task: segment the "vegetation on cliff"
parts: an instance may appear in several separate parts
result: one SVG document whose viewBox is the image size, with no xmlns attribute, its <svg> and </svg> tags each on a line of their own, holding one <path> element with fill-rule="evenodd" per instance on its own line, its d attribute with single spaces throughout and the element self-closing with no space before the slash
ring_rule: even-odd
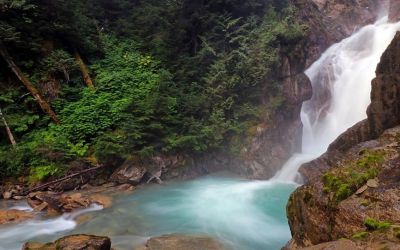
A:
<svg viewBox="0 0 400 250">
<path fill-rule="evenodd" d="M 181 1 L 85 1 L 7 0 L 1 2 L 0 41 L 0 117 L 0 178 L 23 175 L 28 176 L 31 183 L 53 175 L 61 175 L 82 164 L 109 163 L 113 165 L 132 154 L 144 159 L 161 152 L 202 152 L 216 148 L 237 153 L 254 133 L 254 127 L 268 124 L 277 112 L 285 109 L 278 71 L 282 68 L 280 57 L 304 39 L 308 27 L 300 25 L 294 17 L 295 9 L 284 1 Z"/>
</svg>

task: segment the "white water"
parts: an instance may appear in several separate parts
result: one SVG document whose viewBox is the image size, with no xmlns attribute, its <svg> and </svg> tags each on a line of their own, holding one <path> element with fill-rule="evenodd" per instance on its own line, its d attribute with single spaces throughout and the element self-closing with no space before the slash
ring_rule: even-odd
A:
<svg viewBox="0 0 400 250">
<path fill-rule="evenodd" d="M 387 24 L 387 19 L 382 19 L 375 24 L 367 26 L 351 37 L 329 48 L 318 61 L 311 66 L 306 72 L 312 81 L 314 94 L 311 100 L 304 103 L 301 114 L 303 125 L 303 153 L 294 155 L 270 181 L 251 181 L 230 177 L 212 176 L 189 182 L 171 183 L 166 187 L 150 186 L 135 191 L 130 195 L 117 198 L 112 207 L 101 211 L 92 211 L 93 219 L 79 226 L 74 220 L 77 215 L 65 215 L 55 218 L 47 218 L 39 217 L 34 220 L 10 226 L 0 226 L 0 250 L 21 249 L 23 242 L 35 240 L 47 242 L 69 234 L 82 233 L 111 236 L 113 244 L 118 249 L 134 249 L 144 245 L 149 237 L 163 234 L 180 233 L 211 236 L 219 240 L 232 249 L 280 249 L 290 238 L 285 212 L 285 204 L 290 193 L 296 188 L 298 179 L 297 172 L 301 164 L 320 156 L 337 136 L 348 128 L 366 117 L 366 108 L 370 101 L 370 86 L 379 58 L 393 37 L 396 30 L 400 30 L 400 24 Z M 325 96 L 331 96 L 329 103 Z M 25 205 L 19 209 L 26 209 Z"/>
</svg>

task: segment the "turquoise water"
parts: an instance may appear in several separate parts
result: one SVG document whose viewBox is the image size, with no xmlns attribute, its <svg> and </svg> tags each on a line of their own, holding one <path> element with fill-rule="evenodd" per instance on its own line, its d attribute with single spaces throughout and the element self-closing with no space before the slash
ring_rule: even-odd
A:
<svg viewBox="0 0 400 250">
<path fill-rule="evenodd" d="M 64 216 L 39 222 L 22 223 L 15 226 L 0 228 L 0 245 L 5 249 L 21 249 L 22 244 L 28 240 L 51 241 L 65 235 L 80 233 L 110 236 L 114 247 L 118 249 L 134 249 L 143 246 L 149 237 L 165 234 L 188 234 L 202 236 L 209 236 L 217 239 L 231 249 L 279 249 L 284 246 L 291 237 L 285 213 L 285 207 L 290 193 L 297 187 L 293 184 L 265 181 L 251 181 L 231 176 L 213 175 L 190 181 L 169 183 L 165 186 L 150 185 L 137 189 L 129 195 L 115 197 L 113 206 L 99 211 L 87 212 L 91 219 L 83 224 L 78 225 L 72 220 L 74 216 L 68 218 Z M 48 228 L 42 232 L 28 237 L 26 230 L 37 232 L 41 228 Z"/>
</svg>

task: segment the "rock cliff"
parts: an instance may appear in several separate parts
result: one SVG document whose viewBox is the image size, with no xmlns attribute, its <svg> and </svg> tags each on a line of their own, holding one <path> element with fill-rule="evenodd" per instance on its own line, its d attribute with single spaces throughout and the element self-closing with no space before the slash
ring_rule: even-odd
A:
<svg viewBox="0 0 400 250">
<path fill-rule="evenodd" d="M 355 239 L 365 238 L 372 242 L 380 241 L 384 238 L 398 247 L 396 237 L 400 236 L 396 231 L 400 222 L 398 201 L 400 197 L 400 188 L 399 184 L 400 176 L 400 95 L 400 32 L 398 32 L 390 45 L 382 56 L 376 71 L 376 78 L 372 81 L 371 104 L 367 110 L 368 118 L 354 126 L 344 133 L 331 145 L 326 153 L 317 159 L 302 166 L 300 171 L 307 182 L 292 194 L 287 206 L 287 214 L 293 237 L 285 249 L 298 249 L 344 238 Z M 376 229 L 385 224 L 380 230 L 372 230 L 368 223 L 368 218 L 376 221 Z"/>
</svg>

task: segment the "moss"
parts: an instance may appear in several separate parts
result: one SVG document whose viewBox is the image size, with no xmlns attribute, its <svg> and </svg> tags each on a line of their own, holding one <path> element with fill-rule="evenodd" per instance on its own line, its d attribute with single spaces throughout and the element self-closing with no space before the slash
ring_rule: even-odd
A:
<svg viewBox="0 0 400 250">
<path fill-rule="evenodd" d="M 379 231 L 385 231 L 389 229 L 390 229 L 391 225 L 391 223 L 385 222 L 381 223 L 379 223 L 378 228 Z"/>
<path fill-rule="evenodd" d="M 367 151 L 367 149 L 362 149 L 357 153 L 360 155 L 364 155 Z"/>
<path fill-rule="evenodd" d="M 379 222 L 371 218 L 369 218 L 364 221 L 364 225 L 366 226 L 369 231 L 373 231 L 377 229 L 379 225 Z"/>
<path fill-rule="evenodd" d="M 370 218 L 368 218 L 368 219 L 364 221 L 364 225 L 366 226 L 369 231 L 373 231 L 377 230 L 383 232 L 381 231 L 385 231 L 391 228 L 391 223 L 387 222 L 379 222 L 374 219 Z"/>
<path fill-rule="evenodd" d="M 329 187 L 324 187 L 322 190 L 323 194 L 329 194 L 331 192 Z"/>
<path fill-rule="evenodd" d="M 349 189 L 349 185 L 347 184 L 341 184 L 336 194 L 337 200 L 339 200 L 340 201 L 345 199 L 349 197 L 353 193 L 352 190 Z"/>
<path fill-rule="evenodd" d="M 361 204 L 362 206 L 367 207 L 370 205 L 371 205 L 371 201 L 367 200 L 365 202 L 364 200 Z"/>
<path fill-rule="evenodd" d="M 395 233 L 395 237 L 399 239 L 400 239 L 400 231 L 399 231 Z"/>
<path fill-rule="evenodd" d="M 333 198 L 330 202 L 336 204 L 352 195 L 359 188 L 366 184 L 367 181 L 376 177 L 380 170 L 383 162 L 383 151 L 369 151 L 361 149 L 358 154 L 362 156 L 355 160 L 348 161 L 341 164 L 344 167 L 335 167 L 329 172 L 325 173 L 322 177 L 322 181 L 325 187 L 322 190 L 323 194 L 327 195 L 333 192 L 334 194 Z"/>
<path fill-rule="evenodd" d="M 352 236 L 353 239 L 361 239 L 366 237 L 366 235 L 367 237 L 369 233 L 367 232 L 362 232 L 358 234 Z"/>
</svg>

